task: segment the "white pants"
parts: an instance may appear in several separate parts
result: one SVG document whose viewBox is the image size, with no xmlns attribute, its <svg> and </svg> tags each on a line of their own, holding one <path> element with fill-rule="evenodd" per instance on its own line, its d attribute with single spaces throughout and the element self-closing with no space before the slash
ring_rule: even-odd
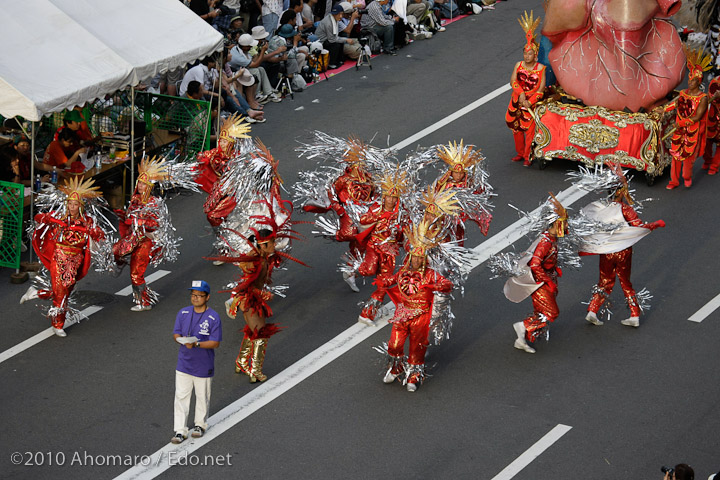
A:
<svg viewBox="0 0 720 480">
<path fill-rule="evenodd" d="M 186 437 L 188 434 L 187 421 L 189 413 L 190 399 L 194 388 L 196 399 L 194 425 L 199 426 L 206 430 L 208 426 L 207 422 L 211 392 L 212 377 L 204 378 L 193 376 L 176 370 L 176 384 L 174 404 L 174 429 L 175 433 L 181 433 Z"/>
</svg>

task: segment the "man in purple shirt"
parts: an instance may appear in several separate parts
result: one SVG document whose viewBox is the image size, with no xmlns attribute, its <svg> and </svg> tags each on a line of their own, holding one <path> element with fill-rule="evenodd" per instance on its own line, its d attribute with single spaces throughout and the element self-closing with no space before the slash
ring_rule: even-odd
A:
<svg viewBox="0 0 720 480">
<path fill-rule="evenodd" d="M 194 426 L 190 435 L 195 438 L 202 437 L 208 426 L 207 421 L 211 391 L 212 378 L 214 374 L 214 349 L 218 348 L 222 337 L 222 327 L 220 317 L 217 312 L 207 306 L 210 295 L 210 287 L 206 281 L 193 280 L 190 288 L 192 305 L 181 309 L 177 315 L 173 332 L 173 336 L 176 342 L 180 343 L 176 373 L 176 384 L 174 406 L 174 427 L 175 435 L 170 441 L 174 444 L 182 443 L 187 437 L 188 432 L 187 423 L 191 395 L 194 388 L 196 399 Z"/>
</svg>

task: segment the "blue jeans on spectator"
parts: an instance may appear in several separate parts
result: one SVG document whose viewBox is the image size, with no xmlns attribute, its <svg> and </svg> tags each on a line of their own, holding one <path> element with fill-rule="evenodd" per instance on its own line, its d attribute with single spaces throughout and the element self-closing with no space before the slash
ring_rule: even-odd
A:
<svg viewBox="0 0 720 480">
<path fill-rule="evenodd" d="M 268 33 L 269 34 L 268 38 L 274 35 L 274 34 L 277 29 L 279 21 L 279 16 L 274 13 L 270 13 L 262 16 L 262 22 L 263 26 Z"/>
<path fill-rule="evenodd" d="M 223 89 L 221 91 L 221 95 L 225 103 L 224 109 L 232 114 L 235 113 L 239 113 L 244 116 L 248 116 L 248 112 L 251 108 L 247 102 L 242 95 L 237 95 L 236 97 L 238 100 L 239 104 L 235 102 L 233 98 L 227 95 L 227 92 Z"/>
<path fill-rule="evenodd" d="M 383 43 L 383 51 L 391 51 L 394 47 L 394 25 L 380 26 L 382 25 L 376 25 L 371 28 Z"/>
</svg>

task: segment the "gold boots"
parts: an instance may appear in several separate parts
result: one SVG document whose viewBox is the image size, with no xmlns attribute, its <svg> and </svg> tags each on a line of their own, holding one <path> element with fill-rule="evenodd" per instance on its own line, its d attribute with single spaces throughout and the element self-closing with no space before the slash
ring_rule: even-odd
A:
<svg viewBox="0 0 720 480">
<path fill-rule="evenodd" d="M 245 335 L 242 341 L 239 353 L 235 363 L 235 373 L 242 373 L 247 375 L 251 375 L 250 362 L 250 358 L 252 354 L 252 347 L 253 343 L 247 335 Z"/>
<path fill-rule="evenodd" d="M 254 383 L 258 381 L 262 382 L 267 380 L 267 376 L 262 373 L 262 368 L 263 366 L 268 338 L 260 338 L 251 341 L 252 343 L 252 364 L 249 376 L 250 376 L 250 382 Z"/>
</svg>

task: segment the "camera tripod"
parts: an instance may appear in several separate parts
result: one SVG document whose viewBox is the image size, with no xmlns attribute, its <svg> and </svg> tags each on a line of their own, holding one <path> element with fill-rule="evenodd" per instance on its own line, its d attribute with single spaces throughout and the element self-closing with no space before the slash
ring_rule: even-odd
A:
<svg viewBox="0 0 720 480">
<path fill-rule="evenodd" d="M 362 66 L 368 66 L 372 71 L 371 56 L 371 52 L 367 42 L 362 42 L 361 38 L 361 53 L 357 60 L 356 67 L 356 72 Z"/>
</svg>

